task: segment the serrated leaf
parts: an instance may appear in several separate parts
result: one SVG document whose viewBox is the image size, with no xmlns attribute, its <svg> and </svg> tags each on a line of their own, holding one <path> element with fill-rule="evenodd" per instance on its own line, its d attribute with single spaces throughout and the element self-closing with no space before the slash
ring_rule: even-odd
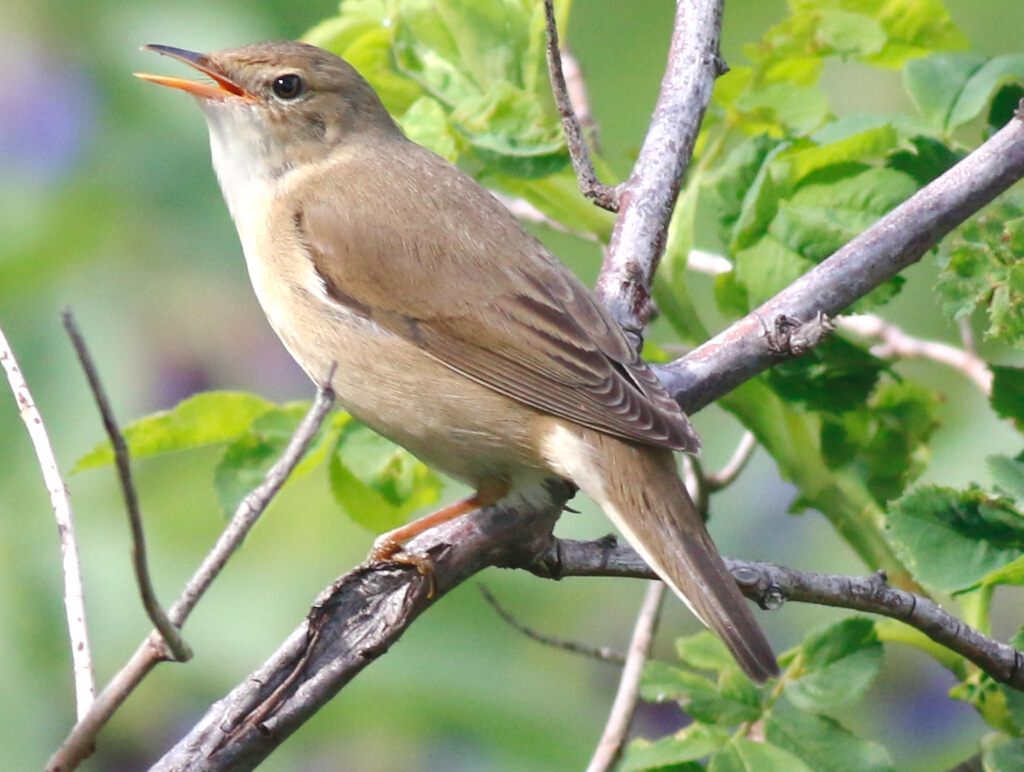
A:
<svg viewBox="0 0 1024 772">
<path fill-rule="evenodd" d="M 918 111 L 940 132 L 949 132 L 959 125 L 956 121 L 963 114 L 958 105 L 972 79 L 982 71 L 988 61 L 985 57 L 967 53 L 941 53 L 908 63 L 903 72 L 904 87 Z"/>
<path fill-rule="evenodd" d="M 132 458 L 146 457 L 163 453 L 231 441 L 245 431 L 257 417 L 277 407 L 273 403 L 251 394 L 238 392 L 208 392 L 188 398 L 171 410 L 158 412 L 133 423 L 122 430 Z M 113 452 L 109 442 L 103 442 L 79 460 L 73 471 L 77 472 L 113 462 Z"/>
<path fill-rule="evenodd" d="M 1006 81 L 1024 78 L 1024 55 L 1014 54 L 994 58 L 984 63 L 965 83 L 950 111 L 948 122 L 949 129 L 954 129 L 971 121 L 982 114 L 996 92 Z"/>
<path fill-rule="evenodd" d="M 717 753 L 712 756 L 707 767 L 708 772 L 815 772 L 800 759 L 789 751 L 767 742 L 757 742 L 745 739 L 735 739 Z"/>
<path fill-rule="evenodd" d="M 674 772 L 698 772 L 704 768 L 701 764 L 692 763 L 718 750 L 728 742 L 730 733 L 727 728 L 695 722 L 681 731 L 653 742 L 642 740 L 635 740 L 628 746 L 618 769 L 622 772 L 642 772 L 648 770 L 666 770 L 670 769 Z"/>
<path fill-rule="evenodd" d="M 993 375 L 992 394 L 990 398 L 990 403 L 998 416 L 1014 421 L 1019 430 L 1024 424 L 1024 369 L 1004 366 L 990 365 Z"/>
<path fill-rule="evenodd" d="M 442 485 L 439 479 L 422 463 L 405 450 L 385 439 L 364 426 L 353 423 L 346 427 L 330 459 L 329 472 L 332 493 L 339 504 L 353 520 L 377 533 L 393 529 L 404 523 L 410 514 L 420 508 L 434 503 L 439 499 Z"/>
<path fill-rule="evenodd" d="M 879 744 L 858 738 L 832 718 L 788 710 L 784 715 L 772 710 L 765 719 L 765 733 L 768 741 L 790 752 L 808 764 L 817 772 L 893 772 L 892 759 L 887 750 Z"/>
<path fill-rule="evenodd" d="M 933 486 L 916 489 L 892 504 L 888 518 L 887 535 L 903 561 L 923 584 L 939 590 L 950 592 L 972 587 L 996 570 L 1004 567 L 1024 554 L 1024 518 L 1010 507 L 1008 500 L 993 497 L 976 488 L 960 491 Z"/>
<path fill-rule="evenodd" d="M 889 39 L 879 54 L 866 56 L 865 61 L 872 65 L 897 69 L 905 66 L 908 61 L 936 51 L 964 49 L 968 45 L 966 37 L 955 25 L 941 0 L 889 0 L 879 3 L 869 2 Z"/>
<path fill-rule="evenodd" d="M 876 635 L 873 621 L 861 617 L 844 620 L 821 631 L 809 635 L 802 645 L 800 677 L 786 683 L 784 694 L 793 705 L 805 711 L 819 711 L 856 701 L 867 691 L 879 671 L 883 656 L 883 648 Z"/>
<path fill-rule="evenodd" d="M 696 720 L 709 724 L 735 725 L 743 722 L 756 720 L 760 714 L 760 705 L 751 705 L 746 694 L 739 695 L 729 688 L 729 694 L 723 693 L 721 687 L 705 677 L 659 662 L 651 661 L 645 666 L 641 680 L 640 693 L 644 699 L 657 702 L 676 700 L 683 709 Z"/>
</svg>

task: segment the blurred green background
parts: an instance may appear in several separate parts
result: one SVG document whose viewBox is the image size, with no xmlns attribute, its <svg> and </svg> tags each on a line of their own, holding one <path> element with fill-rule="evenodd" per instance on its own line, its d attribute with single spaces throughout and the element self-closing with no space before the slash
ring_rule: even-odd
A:
<svg viewBox="0 0 1024 772">
<path fill-rule="evenodd" d="M 337 8 L 333 0 L 299 3 L 271 0 L 151 2 L 5 0 L 0 18 L 0 284 L 0 321 L 24 369 L 65 471 L 102 438 L 97 415 L 60 324 L 61 310 L 74 310 L 123 423 L 206 389 L 246 389 L 276 400 L 309 398 L 312 388 L 275 339 L 251 294 L 237 240 L 209 165 L 205 125 L 190 99 L 131 78 L 131 71 L 170 72 L 167 61 L 137 49 L 150 41 L 201 50 L 297 36 Z M 263 767 L 269 770 L 559 770 L 583 768 L 600 731 L 618 678 L 615 669 L 535 644 L 503 624 L 481 598 L 473 582 L 446 598 Z M 301 619 L 320 588 L 364 557 L 373 536 L 336 512 L 323 474 L 315 474 L 285 490 L 184 629 L 197 657 L 187 665 L 162 665 L 118 713 L 86 770 L 145 769 L 222 695 L 266 658 Z M 74 716 L 58 546 L 46 491 L 12 399 L 0 395 L 0 684 L 0 769 L 38 769 L 64 736 Z M 668 42 L 673 3 L 576 0 L 568 39 L 585 70 L 606 158 L 620 174 L 627 174 L 654 103 Z M 843 719 L 889 747 L 902 770 L 942 769 L 972 752 L 982 725 L 969 708 L 944 697 L 953 680 L 912 652 L 889 648 L 886 669 L 866 704 L 849 710 Z M 149 630 L 133 587 L 126 522 L 113 473 L 105 469 L 70 477 L 85 576 L 90 628 L 100 685 L 115 672 Z M 792 493 L 762 453 L 737 485 L 715 499 L 712 530 L 724 553 L 820 570 L 857 572 L 860 568 L 819 517 L 785 515 Z M 148 460 L 136 465 L 157 588 L 165 603 L 178 591 L 223 525 L 210 481 L 217 449 Z M 631 581 L 573 580 L 558 583 L 492 570 L 481 577 L 518 618 L 541 632 L 624 649 L 643 586 Z M 985 454 L 1018 452 L 1016 436 L 990 418 L 966 381 L 936 366 L 915 364 L 901 368 L 949 395 L 928 479 L 956 485 L 980 478 Z M 1014 0 L 954 0 L 948 7 L 980 54 L 1018 52 L 1024 7 Z M 888 111 L 905 106 L 898 75 L 840 64 L 825 76 L 834 106 L 842 114 Z M 930 295 L 932 268 L 926 259 L 890 312 L 912 334 L 956 340 Z M 727 7 L 723 48 L 728 61 L 742 62 L 741 48 L 785 13 L 782 1 L 732 0 Z M 762 619 L 779 651 L 838 613 L 794 604 Z M 696 417 L 711 470 L 728 458 L 741 430 L 713 407 Z M 565 236 L 538 230 L 540 237 L 590 280 L 597 273 L 598 249 Z M 602 536 L 610 526 L 589 507 L 559 524 L 560 534 L 580 538 Z M 651 736 L 680 726 L 676 708 L 649 706 L 640 711 L 639 730 Z M 674 636 L 694 629 L 693 621 L 674 603 L 666 613 L 657 651 L 669 658 Z M 711 284 L 697 277 L 693 294 L 707 293 Z"/>
</svg>

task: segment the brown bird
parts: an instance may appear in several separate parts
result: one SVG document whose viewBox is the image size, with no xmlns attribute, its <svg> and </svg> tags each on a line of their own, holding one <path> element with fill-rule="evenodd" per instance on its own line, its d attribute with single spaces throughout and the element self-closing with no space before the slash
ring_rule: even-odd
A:
<svg viewBox="0 0 1024 772">
<path fill-rule="evenodd" d="M 140 77 L 193 94 L 207 117 L 214 168 L 241 241 L 254 290 L 270 322 L 292 355 L 315 382 L 323 382 L 334 367 L 332 385 L 341 404 L 362 422 L 476 491 L 468 500 L 378 539 L 374 555 L 385 558 L 399 552 L 401 542 L 439 521 L 503 499 L 544 504 L 549 494 L 542 482 L 554 473 L 572 482 L 595 500 L 643 558 L 704 623 L 720 636 L 748 676 L 760 683 L 779 672 L 772 650 L 712 542 L 677 473 L 673 450 L 694 451 L 699 442 L 687 419 L 594 296 L 486 190 L 452 164 L 406 138 L 370 86 L 347 62 L 308 44 L 281 41 L 201 54 L 154 44 L 146 48 L 187 63 L 212 79 L 212 83 L 150 75 Z"/>
</svg>

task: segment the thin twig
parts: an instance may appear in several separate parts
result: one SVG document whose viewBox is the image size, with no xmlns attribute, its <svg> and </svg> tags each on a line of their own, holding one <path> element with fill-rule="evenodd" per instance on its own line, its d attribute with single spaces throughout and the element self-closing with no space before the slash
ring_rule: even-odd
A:
<svg viewBox="0 0 1024 772">
<path fill-rule="evenodd" d="M 979 357 L 968 351 L 944 343 L 916 338 L 906 334 L 901 328 L 878 317 L 870 315 L 850 315 L 837 320 L 841 328 L 863 337 L 878 339 L 882 343 L 871 348 L 871 353 L 877 357 L 888 359 L 896 357 L 925 359 L 948 365 L 960 371 L 968 377 L 988 396 L 991 392 L 993 376 L 987 364 Z"/>
<path fill-rule="evenodd" d="M 781 567 L 766 563 L 734 560 L 726 558 L 725 562 L 744 595 L 766 609 L 777 609 L 787 601 L 809 603 L 850 609 L 885 616 L 902 622 L 921 631 L 932 640 L 967 659 L 997 681 L 1024 692 L 1024 654 L 1010 646 L 987 636 L 969 626 L 928 598 L 892 587 L 881 572 L 865 577 L 854 577 L 824 574 Z M 524 566 L 539 576 L 562 578 L 569 576 L 627 576 L 641 578 L 655 578 L 654 574 L 631 547 L 604 539 L 586 542 L 561 539 L 548 547 L 547 555 Z"/>
<path fill-rule="evenodd" d="M 0 362 L 4 369 L 21 416 L 34 447 L 49 495 L 57 524 L 62 558 L 62 568 L 65 588 L 64 602 L 71 646 L 73 673 L 75 685 L 77 719 L 81 719 L 91 708 L 96 693 L 84 602 L 84 594 L 78 548 L 69 493 L 60 473 L 53 449 L 40 413 L 5 335 L 0 328 Z"/>
<path fill-rule="evenodd" d="M 659 617 L 665 586 L 661 581 L 654 581 L 649 584 L 636 622 L 614 702 L 597 748 L 587 768 L 587 772 L 608 772 L 613 768 L 621 753 L 639 698 L 639 686 L 642 670 L 648 659 Z"/>
<path fill-rule="evenodd" d="M 315 437 L 334 404 L 334 394 L 329 385 L 334 369 L 333 365 L 326 382 L 318 388 L 315 400 L 292 436 L 284 452 L 267 473 L 261 483 L 242 500 L 229 523 L 167 614 L 171 622 L 180 628 L 195 606 L 292 472 Z M 46 765 L 45 772 L 70 772 L 91 754 L 97 734 L 142 679 L 164 658 L 159 636 L 154 630 L 142 643 L 128 662 L 104 688 L 87 714 L 81 718 Z"/>
<path fill-rule="evenodd" d="M 623 666 L 627 659 L 623 654 L 606 647 L 588 647 L 573 641 L 558 638 L 540 633 L 521 623 L 509 612 L 505 609 L 485 585 L 480 584 L 479 589 L 484 598 L 502 620 L 527 637 L 542 644 L 575 654 L 581 655 L 602 662 L 606 662 Z"/>
<path fill-rule="evenodd" d="M 566 47 L 562 46 L 560 50 L 560 57 L 566 85 L 566 92 L 570 103 L 576 115 L 581 128 L 586 136 L 587 146 L 593 149 L 595 153 L 600 153 L 600 141 L 598 127 L 592 113 L 589 95 L 582 69 L 578 61 Z"/>
<path fill-rule="evenodd" d="M 127 444 L 117 424 L 97 370 L 72 314 L 68 311 L 63 314 L 63 325 L 72 343 L 86 376 L 114 452 L 116 467 L 124 498 L 132 536 L 132 554 L 134 571 L 144 607 L 149 618 L 160 634 L 173 660 L 184 662 L 192 658 L 191 649 L 178 630 L 170 621 L 160 605 L 149 573 L 143 524 L 136 490 L 133 481 Z"/>
<path fill-rule="evenodd" d="M 559 48 L 559 39 L 553 4 L 553 0 L 545 0 L 545 9 L 548 39 L 547 48 L 547 58 L 554 99 L 562 122 L 570 157 L 583 195 L 598 206 L 613 212 L 619 209 L 619 191 L 617 187 L 603 184 L 598 180 L 580 123 L 572 104 L 562 66 L 562 60 Z"/>
<path fill-rule="evenodd" d="M 758 444 L 756 437 L 752 432 L 746 431 L 727 464 L 716 474 L 705 476 L 704 482 L 710 492 L 718 491 L 730 485 L 742 471 L 750 459 Z"/>
</svg>

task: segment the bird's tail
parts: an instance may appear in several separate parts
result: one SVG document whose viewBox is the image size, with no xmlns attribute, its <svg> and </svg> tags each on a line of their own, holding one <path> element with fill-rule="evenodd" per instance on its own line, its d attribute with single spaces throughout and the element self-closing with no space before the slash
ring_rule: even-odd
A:
<svg viewBox="0 0 1024 772">
<path fill-rule="evenodd" d="M 672 451 L 630 443 L 595 431 L 562 425 L 559 444 L 571 446 L 558 448 L 560 466 L 565 474 L 597 503 L 660 578 L 680 597 L 699 619 L 722 639 L 748 677 L 759 683 L 780 673 L 773 651 L 713 543 L 678 474 Z"/>
</svg>

